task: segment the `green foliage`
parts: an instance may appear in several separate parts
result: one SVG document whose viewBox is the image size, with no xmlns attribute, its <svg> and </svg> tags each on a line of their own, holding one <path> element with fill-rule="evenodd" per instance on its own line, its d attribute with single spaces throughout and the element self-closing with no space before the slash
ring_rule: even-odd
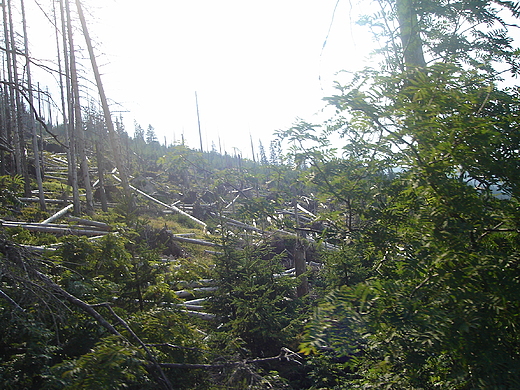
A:
<svg viewBox="0 0 520 390">
<path fill-rule="evenodd" d="M 143 312 L 139 312 L 131 316 L 128 322 L 133 330 L 152 350 L 158 361 L 163 362 L 190 363 L 198 363 L 205 362 L 205 356 L 207 352 L 206 344 L 201 333 L 189 320 L 186 315 L 174 308 L 157 308 Z M 176 389 L 208 388 L 209 379 L 204 371 L 181 369 L 167 369 L 166 373 Z"/>
<path fill-rule="evenodd" d="M 119 389 L 152 389 L 156 386 L 145 368 L 145 360 L 140 351 L 114 336 L 108 336 L 99 341 L 90 352 L 74 360 L 61 363 L 52 368 L 56 377 L 61 379 L 55 384 L 56 388 L 93 390 L 98 389 L 108 390 Z"/>
<path fill-rule="evenodd" d="M 6 228 L 6 233 L 12 241 L 22 244 L 29 245 L 47 245 L 52 244 L 58 242 L 56 236 L 52 234 L 40 232 L 32 232 L 22 227 L 14 227 L 10 228 Z"/>
<path fill-rule="evenodd" d="M 414 4 L 425 49 L 445 59 L 416 69 L 400 67 L 404 61 L 401 51 L 385 48 L 387 57 L 398 56 L 379 71 L 366 70 L 353 75 L 349 83 L 338 87 L 340 93 L 326 100 L 337 108 L 337 117 L 326 125 L 324 132 L 338 132 L 347 142 L 341 159 L 330 155 L 326 146 L 314 133 L 317 126 L 302 124 L 285 133 L 286 137 L 315 143 L 315 149 L 303 144 L 294 152 L 308 160 L 314 174 L 308 178 L 347 211 L 352 207 L 355 224 L 344 223 L 345 212 L 327 214 L 347 243 L 346 247 L 326 260 L 332 268 L 326 271 L 335 288 L 321 303 L 307 329 L 307 340 L 301 346 L 304 353 L 319 353 L 325 347 L 349 358 L 349 371 L 356 374 L 346 379 L 347 388 L 432 389 L 515 388 L 519 386 L 520 374 L 517 365 L 520 349 L 520 339 L 516 324 L 520 315 L 518 273 L 520 235 L 518 228 L 519 165 L 518 134 L 519 91 L 515 88 L 500 89 L 495 85 L 500 75 L 491 65 L 490 59 L 502 59 L 515 73 L 517 65 L 508 39 L 499 32 L 482 31 L 479 22 L 502 22 L 488 0 L 474 3 L 460 1 L 453 3 L 434 2 Z M 451 22 L 458 17 L 467 22 L 468 35 Z M 466 52 L 457 58 L 468 63 L 463 66 L 451 57 L 459 50 Z M 501 5 L 518 10 L 517 4 L 508 3 Z M 453 37 L 456 46 L 444 46 Z M 446 35 L 434 35 L 441 32 L 443 23 Z"/>
<path fill-rule="evenodd" d="M 57 347 L 53 343 L 53 333 L 45 324 L 34 315 L 37 305 L 33 307 L 30 311 L 24 312 L 20 310 L 13 312 L 3 299 L 0 302 L 0 320 L 3 325 L 0 329 L 0 387 L 7 390 L 24 389 L 39 389 L 44 381 L 44 372 L 51 363 Z M 2 289 L 6 290 L 6 284 L 2 283 Z M 19 298 L 15 295 L 11 294 L 15 298 Z"/>
<path fill-rule="evenodd" d="M 155 130 L 152 125 L 148 125 L 146 132 L 146 143 L 149 144 L 156 142 L 157 142 L 157 137 L 155 131 Z"/>
<path fill-rule="evenodd" d="M 163 362 L 200 363 L 203 358 L 204 343 L 201 334 L 179 310 L 176 305 L 178 301 L 171 289 L 173 282 L 168 272 L 169 266 L 159 260 L 156 252 L 122 237 L 111 235 L 95 241 L 72 236 L 66 238 L 61 248 L 54 252 L 52 257 L 37 260 L 17 246 L 5 240 L 0 241 L 0 319 L 5 326 L 0 332 L 0 386 L 7 389 L 122 388 L 144 389 L 157 387 L 157 379 L 154 370 L 150 370 L 149 357 L 135 340 L 135 333 Z M 56 282 L 76 297 L 90 304 L 109 302 L 115 313 L 126 321 L 125 325 L 103 306 L 95 306 L 97 311 L 120 330 L 124 338 L 108 336 L 107 330 L 86 313 L 69 304 L 55 289 L 41 283 L 44 273 L 53 277 Z M 207 379 L 200 370 L 169 370 L 170 381 L 180 380 L 179 389 L 206 388 Z"/>
<path fill-rule="evenodd" d="M 59 248 L 56 254 L 57 263 L 64 269 L 60 276 L 62 285 L 66 286 L 68 291 L 79 297 L 94 299 L 99 302 L 112 301 L 117 297 L 116 304 L 127 309 L 138 310 L 144 310 L 155 305 L 160 302 L 171 302 L 176 300 L 170 285 L 173 279 L 168 272 L 169 265 L 161 261 L 157 251 L 140 244 L 135 244 L 123 237 L 109 234 L 96 241 L 90 241 L 82 237 L 68 237 Z"/>
<path fill-rule="evenodd" d="M 177 253 L 175 262 L 159 261 L 167 246 L 148 226 L 200 232 L 187 218 L 176 216 L 150 221 L 143 219 L 145 205 L 140 198 L 130 200 L 100 218 L 134 228 L 93 241 L 69 236 L 54 254 L 33 260 L 14 245 L 3 245 L 0 260 L 0 320 L 5 326 L 0 331 L 0 388 L 157 389 L 157 378 L 147 355 L 135 340 L 137 334 L 159 361 L 189 364 L 219 362 L 277 355 L 283 346 L 293 347 L 299 342 L 304 322 L 307 330 L 301 349 L 309 358 L 297 369 L 282 360 L 256 366 L 244 362 L 209 371 L 170 368 L 164 371 L 176 388 L 279 388 L 496 389 L 520 387 L 519 289 L 520 232 L 519 125 L 520 89 L 499 87 L 502 75 L 494 66 L 499 62 L 516 74 L 518 55 L 506 33 L 506 19 L 500 7 L 518 17 L 520 7 L 516 2 L 476 1 L 382 1 L 378 16 L 363 20 L 378 31 L 384 66 L 355 73 L 327 102 L 338 110 L 334 118 L 320 126 L 301 121 L 279 135 L 291 144 L 291 156 L 283 157 L 281 139 L 270 143 L 269 158 L 261 145 L 259 165 L 236 156 L 201 153 L 182 146 L 160 147 L 150 125 L 146 133 L 136 122 L 135 139 L 126 139 L 127 164 L 144 178 L 150 173 L 168 184 L 158 188 L 165 200 L 177 197 L 192 205 L 195 216 L 209 218 L 207 204 L 258 227 L 294 228 L 293 219 L 277 216 L 277 210 L 294 208 L 294 201 L 312 192 L 320 215 L 311 228 L 339 249 L 322 253 L 323 269 L 311 282 L 311 296 L 321 295 L 313 318 L 307 320 L 307 302 L 294 297 L 298 281 L 282 275 L 281 256 L 274 256 L 260 238 L 222 232 L 224 223 L 216 217 L 209 225 L 210 232 L 223 235 L 212 275 L 208 275 L 209 256 L 189 245 Z M 180 309 L 173 288 L 202 277 L 213 277 L 219 286 L 207 309 L 218 316 L 211 325 L 188 317 Z M 45 215 L 28 207 L 20 213 L 16 197 L 22 193 L 23 182 L 18 178 L 0 177 L 0 213 L 40 221 Z M 109 336 L 106 330 L 42 281 L 45 274 L 71 294 L 94 306 L 124 337 Z M 414 44 L 424 52 L 428 65 L 408 62 L 406 38 L 388 34 L 394 31 L 415 36 Z M 48 236 L 11 228 L 11 238 L 21 243 L 48 244 Z M 418 22 L 404 31 L 401 6 Z M 285 249 L 294 247 L 294 242 L 284 241 Z M 333 137 L 344 142 L 342 149 Z"/>
<path fill-rule="evenodd" d="M 324 351 L 323 353 L 310 356 L 305 360 L 305 374 L 299 379 L 298 388 L 321 389 L 331 389 L 338 390 L 351 388 L 348 383 L 352 378 L 356 378 L 356 374 L 352 372 L 349 362 L 345 359 L 337 356 L 331 351 Z"/>
<path fill-rule="evenodd" d="M 40 222 L 40 221 L 48 218 L 49 217 L 49 213 L 42 210 L 36 207 L 25 207 L 21 209 L 21 214 L 20 218 L 24 221 L 33 222 Z"/>
<path fill-rule="evenodd" d="M 142 214 L 137 206 L 137 198 L 120 197 L 115 208 L 114 207 L 114 212 L 124 224 L 128 227 L 132 229 L 138 229 L 148 222 L 142 218 Z M 114 216 L 111 217 L 114 218 Z"/>
<path fill-rule="evenodd" d="M 19 208 L 23 204 L 16 198 L 23 194 L 24 181 L 22 177 L 18 175 L 14 176 L 0 176 L 0 212 L 5 215 L 10 214 L 15 210 Z"/>
<path fill-rule="evenodd" d="M 252 198 L 241 199 L 239 202 L 241 206 L 237 213 L 239 220 L 251 224 L 255 224 L 259 226 L 268 226 L 268 220 L 272 219 L 275 214 L 277 204 L 274 199 L 269 199 L 262 197 L 256 197 Z"/>
<path fill-rule="evenodd" d="M 294 295 L 295 281 L 291 280 L 286 276 L 277 276 L 282 270 L 280 262 L 277 258 L 272 256 L 266 248 L 255 245 L 247 245 L 240 249 L 235 249 L 235 241 L 228 237 L 224 237 L 223 246 L 223 255 L 218 256 L 214 271 L 218 289 L 214 296 L 210 299 L 211 309 L 218 317 L 218 326 L 217 331 L 226 335 L 226 344 L 231 340 L 235 340 L 254 356 L 272 356 L 278 354 L 282 346 L 289 345 L 297 332 L 297 328 L 293 322 L 297 318 L 298 308 L 298 302 Z"/>
<path fill-rule="evenodd" d="M 328 289 L 341 286 L 353 286 L 361 282 L 374 275 L 374 257 L 367 253 L 368 248 L 357 240 L 352 240 L 350 244 L 342 246 L 340 250 L 326 252 L 322 257 L 324 268 L 319 275 L 324 278 L 325 285 Z"/>
</svg>

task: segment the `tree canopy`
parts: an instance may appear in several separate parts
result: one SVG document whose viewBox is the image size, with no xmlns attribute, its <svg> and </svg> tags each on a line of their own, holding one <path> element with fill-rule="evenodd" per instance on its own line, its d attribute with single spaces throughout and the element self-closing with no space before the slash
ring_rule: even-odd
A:
<svg viewBox="0 0 520 390">
<path fill-rule="evenodd" d="M 342 280 L 317 312 L 315 321 L 310 325 L 304 350 L 311 352 L 327 346 L 350 358 L 352 376 L 345 388 L 360 386 L 364 388 L 516 388 L 520 382 L 517 366 L 520 346 L 515 324 L 520 313 L 517 298 L 519 249 L 518 202 L 519 135 L 518 126 L 519 90 L 506 81 L 517 74 L 518 57 L 508 30 L 513 27 L 520 5 L 514 2 L 488 1 L 398 1 L 380 1 L 380 13 L 363 21 L 382 31 L 379 37 L 387 43 L 379 53 L 383 58 L 380 67 L 352 74 L 349 84 L 337 86 L 339 94 L 326 99 L 337 109 L 337 116 L 324 127 L 324 134 L 340 133 L 346 145 L 335 154 L 324 153 L 323 143 L 314 149 L 308 147 L 295 150 L 296 157 L 311 164 L 309 178 L 347 207 L 339 214 L 347 217 L 351 207 L 356 207 L 357 222 L 345 224 L 341 233 L 345 240 L 345 258 L 331 263 L 335 267 L 349 266 L 350 276 Z M 289 140 L 317 141 L 316 126 L 300 125 L 282 134 Z M 362 265 L 357 276 L 352 263 Z M 354 170 L 347 161 L 354 161 L 357 166 Z"/>
</svg>

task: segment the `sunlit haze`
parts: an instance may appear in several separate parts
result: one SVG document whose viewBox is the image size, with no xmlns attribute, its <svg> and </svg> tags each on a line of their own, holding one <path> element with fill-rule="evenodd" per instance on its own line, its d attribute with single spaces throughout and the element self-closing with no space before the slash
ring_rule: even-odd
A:
<svg viewBox="0 0 520 390">
<path fill-rule="evenodd" d="M 317 121 L 324 104 L 322 98 L 330 95 L 337 71 L 359 69 L 370 48 L 368 32 L 355 25 L 358 14 L 365 11 L 348 1 L 326 0 L 221 0 L 166 1 L 162 0 L 83 0 L 105 87 L 114 115 L 122 115 L 128 134 L 133 135 L 135 121 L 145 129 L 152 124 L 161 143 L 181 143 L 182 136 L 190 147 L 199 148 L 199 138 L 195 98 L 197 92 L 204 149 L 233 153 L 239 151 L 246 156 L 251 156 L 250 134 L 256 149 L 260 138 L 266 149 L 275 130 L 288 128 L 298 118 Z M 47 22 L 40 16 L 35 16 L 30 33 L 52 43 L 51 31 L 48 35 L 37 33 L 35 27 Z M 39 46 L 30 48 L 35 57 L 54 55 L 52 44 L 44 53 Z M 78 28 L 75 44 L 83 50 L 85 45 Z M 88 69 L 87 54 L 84 50 L 84 68 Z M 95 97 L 95 89 L 91 89 L 88 93 Z"/>
</svg>

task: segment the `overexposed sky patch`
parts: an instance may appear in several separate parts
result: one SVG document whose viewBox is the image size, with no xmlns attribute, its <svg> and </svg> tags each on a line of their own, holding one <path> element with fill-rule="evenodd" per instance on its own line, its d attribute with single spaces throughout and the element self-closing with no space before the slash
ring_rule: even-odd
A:
<svg viewBox="0 0 520 390">
<path fill-rule="evenodd" d="M 122 113 L 128 133 L 133 134 L 134 120 L 144 128 L 151 124 L 155 129 L 160 141 L 179 142 L 182 134 L 190 147 L 198 148 L 199 142 L 195 101 L 195 90 L 198 97 L 204 149 L 210 149 L 212 143 L 222 146 L 229 154 L 236 148 L 250 157 L 250 133 L 256 146 L 261 138 L 266 150 L 274 130 L 288 128 L 298 117 L 312 121 L 324 106 L 322 98 L 331 94 L 336 71 L 359 69 L 372 46 L 368 32 L 353 24 L 359 12 L 368 12 L 355 2 L 344 0 L 150 0 L 83 0 L 98 55 L 106 91 L 113 104 L 112 111 L 127 111 Z M 336 5 L 337 9 L 326 47 L 322 50 Z M 75 42 L 84 48 L 82 37 L 78 34 Z"/>
</svg>

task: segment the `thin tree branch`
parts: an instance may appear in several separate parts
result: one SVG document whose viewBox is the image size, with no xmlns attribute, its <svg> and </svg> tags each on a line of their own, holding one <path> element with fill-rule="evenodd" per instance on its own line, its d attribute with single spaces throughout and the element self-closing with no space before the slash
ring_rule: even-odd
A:
<svg viewBox="0 0 520 390">
<path fill-rule="evenodd" d="M 25 312 L 25 311 L 21 306 L 8 295 L 1 290 L 0 291 L 0 296 L 1 296 L 13 306 L 17 309 L 23 312 Z"/>
<path fill-rule="evenodd" d="M 17 85 L 14 84 L 6 81 L 0 80 L 0 84 L 2 84 L 10 86 L 17 89 L 17 90 L 23 97 L 29 105 L 31 110 L 32 111 L 34 115 L 36 120 L 40 123 L 48 134 L 53 137 L 56 142 L 63 147 L 67 149 L 68 149 L 68 146 L 64 145 L 61 141 L 58 140 L 57 136 L 48 129 L 47 125 L 43 119 L 39 116 L 38 111 L 34 106 L 27 95 L 26 94 L 21 88 L 17 88 Z"/>
<path fill-rule="evenodd" d="M 279 355 L 272 357 L 251 359 L 235 362 L 231 362 L 211 364 L 200 364 L 178 363 L 160 363 L 160 366 L 166 368 L 200 369 L 210 369 L 240 366 L 251 364 L 270 362 L 277 361 L 291 361 L 300 364 L 302 359 L 299 354 L 284 347 L 281 351 Z"/>
</svg>

